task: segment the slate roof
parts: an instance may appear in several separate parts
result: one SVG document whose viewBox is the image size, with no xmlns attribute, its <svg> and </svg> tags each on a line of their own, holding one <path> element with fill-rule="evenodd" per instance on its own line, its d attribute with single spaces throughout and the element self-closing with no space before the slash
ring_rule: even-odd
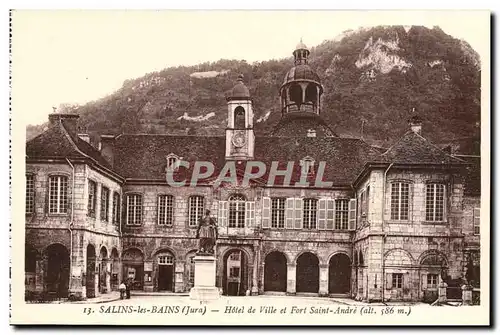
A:
<svg viewBox="0 0 500 335">
<path fill-rule="evenodd" d="M 320 116 L 311 112 L 291 112 L 284 115 L 276 125 L 273 130 L 272 135 L 280 137 L 284 136 L 286 137 L 295 136 L 304 137 L 306 134 L 308 129 L 315 129 L 318 136 L 338 136 Z"/>
<path fill-rule="evenodd" d="M 139 134 L 124 134 L 117 136 L 114 145 L 114 169 L 117 173 L 126 178 L 145 179 L 159 179 L 166 180 L 167 156 L 172 153 L 189 162 L 200 161 L 208 161 L 214 164 L 216 170 L 220 170 L 224 166 L 225 160 L 225 137 L 197 136 L 183 136 L 161 135 Z M 174 177 L 177 181 L 180 176 L 178 174 Z M 193 163 L 188 171 L 191 172 Z"/>
<path fill-rule="evenodd" d="M 293 67 L 289 70 L 285 76 L 282 86 L 286 85 L 291 82 L 298 81 L 306 80 L 315 82 L 319 84 L 321 83 L 320 77 L 318 75 L 308 64 L 300 64 Z M 320 85 L 321 92 L 323 92 L 323 89 Z"/>
<path fill-rule="evenodd" d="M 49 129 L 31 140 L 26 145 L 26 157 L 31 158 L 38 159 L 59 157 L 66 158 L 81 159 L 90 158 L 104 167 L 110 168 L 110 164 L 103 157 L 98 150 L 88 143 L 82 140 L 78 137 L 76 135 L 72 136 L 70 134 L 62 124 L 58 123 L 56 125 L 49 127 Z"/>
<path fill-rule="evenodd" d="M 320 161 L 325 161 L 326 165 L 324 175 L 324 181 L 331 181 L 336 185 L 350 185 L 358 174 L 363 168 L 365 163 L 371 161 L 376 162 L 380 161 L 380 155 L 370 145 L 359 139 L 332 137 L 257 137 L 255 145 L 255 159 L 263 161 L 270 167 L 272 160 L 283 162 L 282 168 L 286 167 L 286 162 L 293 160 L 297 162 L 308 156 L 314 159 L 316 168 Z M 300 179 L 300 168 L 297 163 L 293 181 Z"/>
<path fill-rule="evenodd" d="M 225 163 L 225 137 L 178 136 L 158 135 L 121 135 L 116 138 L 115 147 L 114 170 L 125 178 L 144 179 L 165 179 L 165 170 L 167 166 L 166 157 L 172 153 L 191 163 L 189 170 L 181 169 L 174 175 L 176 180 L 189 179 L 195 161 L 209 161 L 215 165 L 215 175 L 220 172 Z M 320 161 L 327 161 L 324 181 L 331 181 L 338 185 L 349 185 L 368 159 L 375 160 L 380 155 L 367 144 L 359 139 L 338 138 L 332 137 L 326 138 L 256 137 L 255 142 L 254 160 L 264 162 L 269 173 L 272 161 L 280 161 L 279 168 L 284 169 L 288 161 L 295 161 L 295 168 L 292 182 L 300 180 L 300 161 L 307 156 L 314 159 L 317 167 Z M 246 162 L 237 164 L 237 171 L 244 171 Z M 281 184 L 282 179 L 277 178 L 277 184 Z M 267 172 L 261 179 L 267 180 Z"/>
<path fill-rule="evenodd" d="M 218 175 L 225 164 L 225 137 L 211 136 L 182 136 L 139 134 L 123 134 L 115 137 L 113 154 L 114 158 L 112 167 L 97 150 L 86 142 L 76 137 L 72 138 L 64 127 L 59 123 L 26 144 L 26 153 L 29 158 L 52 158 L 56 157 L 81 158 L 90 158 L 100 165 L 109 169 L 126 179 L 149 180 L 166 180 L 167 155 L 174 154 L 191 163 L 190 169 L 180 168 L 175 175 L 175 180 L 190 179 L 195 161 L 208 161 L 215 165 L 214 175 Z M 418 134 L 409 131 L 394 145 L 382 154 L 376 149 L 360 139 L 333 137 L 256 137 L 255 144 L 254 160 L 264 162 L 268 172 L 260 179 L 266 183 L 269 170 L 273 161 L 280 161 L 279 170 L 284 169 L 289 161 L 295 162 L 292 184 L 300 179 L 301 169 L 299 162 L 308 156 L 316 162 L 315 169 L 322 160 L 326 162 L 323 181 L 330 181 L 337 186 L 350 186 L 369 163 L 434 164 L 468 164 L 465 161 L 451 156 L 429 142 Z M 469 171 L 471 183 L 468 189 L 472 192 L 477 192 L 477 168 Z M 246 162 L 237 163 L 238 174 L 242 176 Z M 277 178 L 277 185 L 282 184 L 283 178 Z M 315 174 L 309 177 L 310 182 L 315 179 Z"/>
<path fill-rule="evenodd" d="M 385 160 L 392 163 L 411 164 L 464 164 L 465 162 L 448 154 L 438 147 L 434 145 L 422 136 L 412 131 L 409 131 L 384 153 L 381 155 Z"/>
</svg>

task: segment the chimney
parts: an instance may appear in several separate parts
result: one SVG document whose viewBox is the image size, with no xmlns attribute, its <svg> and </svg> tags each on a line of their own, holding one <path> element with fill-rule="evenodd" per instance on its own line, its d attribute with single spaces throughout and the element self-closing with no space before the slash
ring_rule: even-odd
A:
<svg viewBox="0 0 500 335">
<path fill-rule="evenodd" d="M 409 123 L 411 130 L 415 133 L 420 135 L 421 134 L 422 122 L 421 118 L 417 115 L 414 115 L 414 116 L 410 118 Z M 413 111 L 415 110 L 414 108 Z"/>
<path fill-rule="evenodd" d="M 100 141 L 99 146 L 101 154 L 110 164 L 112 166 L 113 166 L 114 158 L 114 150 L 115 136 L 113 135 L 101 135 L 100 137 Z"/>
<path fill-rule="evenodd" d="M 90 144 L 90 135 L 85 133 L 79 133 L 78 136 L 80 139 Z"/>
<path fill-rule="evenodd" d="M 61 123 L 73 139 L 77 137 L 77 124 L 79 116 L 78 114 L 69 114 L 51 113 L 53 114 L 49 114 L 49 127 L 53 127 L 59 125 L 57 124 Z"/>
</svg>

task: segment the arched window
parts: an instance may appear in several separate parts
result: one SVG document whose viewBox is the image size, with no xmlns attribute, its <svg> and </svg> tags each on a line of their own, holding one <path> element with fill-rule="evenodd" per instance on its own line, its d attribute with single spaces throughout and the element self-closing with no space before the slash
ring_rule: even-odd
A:
<svg viewBox="0 0 500 335">
<path fill-rule="evenodd" d="M 239 228 L 244 227 L 245 219 L 245 202 L 246 200 L 244 196 L 237 194 L 229 197 L 229 220 L 228 227 L 237 227 Z"/>
<path fill-rule="evenodd" d="M 300 110 L 300 106 L 302 103 L 302 89 L 300 85 L 293 85 L 289 88 L 289 92 L 290 100 L 294 102 Z"/>
<path fill-rule="evenodd" d="M 237 129 L 242 129 L 246 128 L 245 115 L 245 109 L 241 106 L 239 106 L 235 108 L 234 113 L 234 128 Z"/>
</svg>

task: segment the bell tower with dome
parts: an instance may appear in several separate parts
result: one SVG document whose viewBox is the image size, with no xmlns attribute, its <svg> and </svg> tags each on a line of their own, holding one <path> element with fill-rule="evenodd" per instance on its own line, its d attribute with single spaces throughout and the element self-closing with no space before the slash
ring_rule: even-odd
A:
<svg viewBox="0 0 500 335">
<path fill-rule="evenodd" d="M 281 108 L 282 114 L 294 112 L 311 112 L 319 115 L 321 108 L 321 96 L 323 92 L 323 88 L 321 84 L 320 79 L 316 72 L 312 70 L 308 63 L 308 59 L 310 52 L 306 45 L 301 40 L 293 53 L 295 61 L 295 66 L 290 69 L 286 75 L 283 83 L 280 89 Z"/>
<path fill-rule="evenodd" d="M 254 154 L 254 149 L 255 137 L 253 127 L 253 115 L 252 102 L 249 90 L 243 81 L 243 75 L 240 74 L 234 87 L 228 92 L 226 96 L 228 111 L 226 134 L 226 159 L 231 160 L 247 160 L 253 158 Z"/>
<path fill-rule="evenodd" d="M 323 93 L 323 88 L 319 75 L 309 66 L 309 59 L 310 51 L 301 39 L 297 45 L 293 53 L 294 59 L 294 65 L 287 73 L 281 86 L 279 92 L 282 118 L 272 132 L 272 136 L 285 137 L 338 137 L 320 116 L 321 108 L 321 97 Z"/>
</svg>

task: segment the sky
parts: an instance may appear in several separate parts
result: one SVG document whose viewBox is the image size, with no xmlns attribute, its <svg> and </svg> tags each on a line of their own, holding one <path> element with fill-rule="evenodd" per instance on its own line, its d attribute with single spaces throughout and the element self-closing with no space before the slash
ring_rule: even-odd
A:
<svg viewBox="0 0 500 335">
<path fill-rule="evenodd" d="M 289 57 L 301 37 L 307 46 L 312 47 L 336 36 L 346 30 L 381 25 L 421 25 L 429 27 L 438 26 L 453 37 L 465 39 L 480 55 L 490 52 L 477 25 L 481 12 L 439 11 L 428 12 L 308 11 L 161 11 L 118 10 L 98 11 L 83 10 L 34 11 L 23 10 L 14 12 L 12 19 L 12 86 L 13 112 L 24 124 L 40 124 L 46 121 L 49 113 L 63 102 L 81 104 L 104 97 L 120 88 L 125 80 L 140 77 L 147 73 L 178 65 L 193 65 L 208 61 L 216 61 L 222 58 L 244 60 L 250 62 Z"/>
</svg>

